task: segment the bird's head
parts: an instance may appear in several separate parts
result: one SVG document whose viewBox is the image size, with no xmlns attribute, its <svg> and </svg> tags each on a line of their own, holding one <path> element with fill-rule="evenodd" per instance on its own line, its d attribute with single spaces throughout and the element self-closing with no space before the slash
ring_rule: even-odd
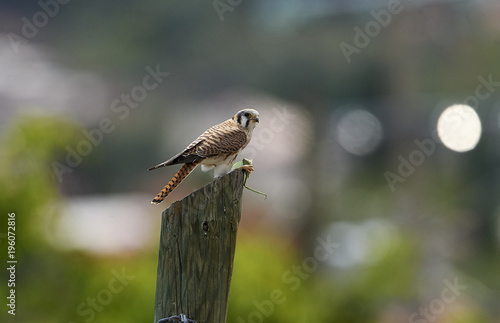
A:
<svg viewBox="0 0 500 323">
<path fill-rule="evenodd" d="M 253 109 L 243 109 L 236 113 L 233 119 L 236 122 L 241 126 L 249 130 L 253 130 L 255 127 L 258 122 L 259 124 L 259 112 Z"/>
</svg>

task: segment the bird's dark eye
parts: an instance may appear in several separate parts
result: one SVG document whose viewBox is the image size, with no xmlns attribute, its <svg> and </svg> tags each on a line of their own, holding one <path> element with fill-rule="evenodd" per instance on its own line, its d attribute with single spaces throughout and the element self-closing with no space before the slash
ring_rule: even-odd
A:
<svg viewBox="0 0 500 323">
<path fill-rule="evenodd" d="M 250 117 L 250 113 L 246 112 L 245 114 L 244 112 L 244 115 L 246 118 Z"/>
</svg>

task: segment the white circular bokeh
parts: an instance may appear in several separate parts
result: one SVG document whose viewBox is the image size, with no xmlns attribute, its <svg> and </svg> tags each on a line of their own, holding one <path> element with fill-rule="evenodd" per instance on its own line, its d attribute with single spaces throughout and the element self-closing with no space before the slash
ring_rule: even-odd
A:
<svg viewBox="0 0 500 323">
<path fill-rule="evenodd" d="M 474 109 L 467 105 L 460 105 L 456 104 L 449 107 L 444 110 L 439 117 L 437 124 L 437 130 L 439 138 L 446 147 L 454 151 L 461 152 L 465 152 L 474 149 L 479 141 L 482 131 L 481 123 L 478 115 Z"/>
<path fill-rule="evenodd" d="M 340 145 L 347 151 L 352 154 L 361 156 L 366 155 L 374 151 L 378 147 L 382 140 L 383 135 L 382 126 L 378 119 L 372 114 L 365 110 L 357 109 L 345 113 L 339 120 L 336 130 L 337 139 Z"/>
</svg>

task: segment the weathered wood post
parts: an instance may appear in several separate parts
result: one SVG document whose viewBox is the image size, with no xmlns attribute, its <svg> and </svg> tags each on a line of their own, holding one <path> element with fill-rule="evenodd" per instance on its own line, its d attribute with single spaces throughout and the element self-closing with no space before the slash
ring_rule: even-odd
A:
<svg viewBox="0 0 500 323">
<path fill-rule="evenodd" d="M 237 231 L 241 215 L 241 201 L 244 177 L 244 171 L 238 169 L 216 180 L 181 200 L 174 203 L 163 212 L 162 216 L 156 291 L 154 323 L 164 318 L 183 314 L 199 323 L 222 323 L 226 322 L 230 286 L 233 267 Z"/>
</svg>

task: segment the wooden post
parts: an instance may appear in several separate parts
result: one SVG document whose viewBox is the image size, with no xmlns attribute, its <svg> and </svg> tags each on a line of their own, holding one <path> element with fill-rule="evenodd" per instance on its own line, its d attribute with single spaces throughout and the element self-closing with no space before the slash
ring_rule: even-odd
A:
<svg viewBox="0 0 500 323">
<path fill-rule="evenodd" d="M 244 177 L 244 171 L 238 169 L 216 180 L 181 200 L 174 203 L 163 212 L 162 217 L 156 291 L 154 322 L 167 317 L 183 314 L 199 323 L 222 323 L 226 322 L 230 286 L 233 267 L 237 231 L 241 215 L 241 201 Z"/>
</svg>

